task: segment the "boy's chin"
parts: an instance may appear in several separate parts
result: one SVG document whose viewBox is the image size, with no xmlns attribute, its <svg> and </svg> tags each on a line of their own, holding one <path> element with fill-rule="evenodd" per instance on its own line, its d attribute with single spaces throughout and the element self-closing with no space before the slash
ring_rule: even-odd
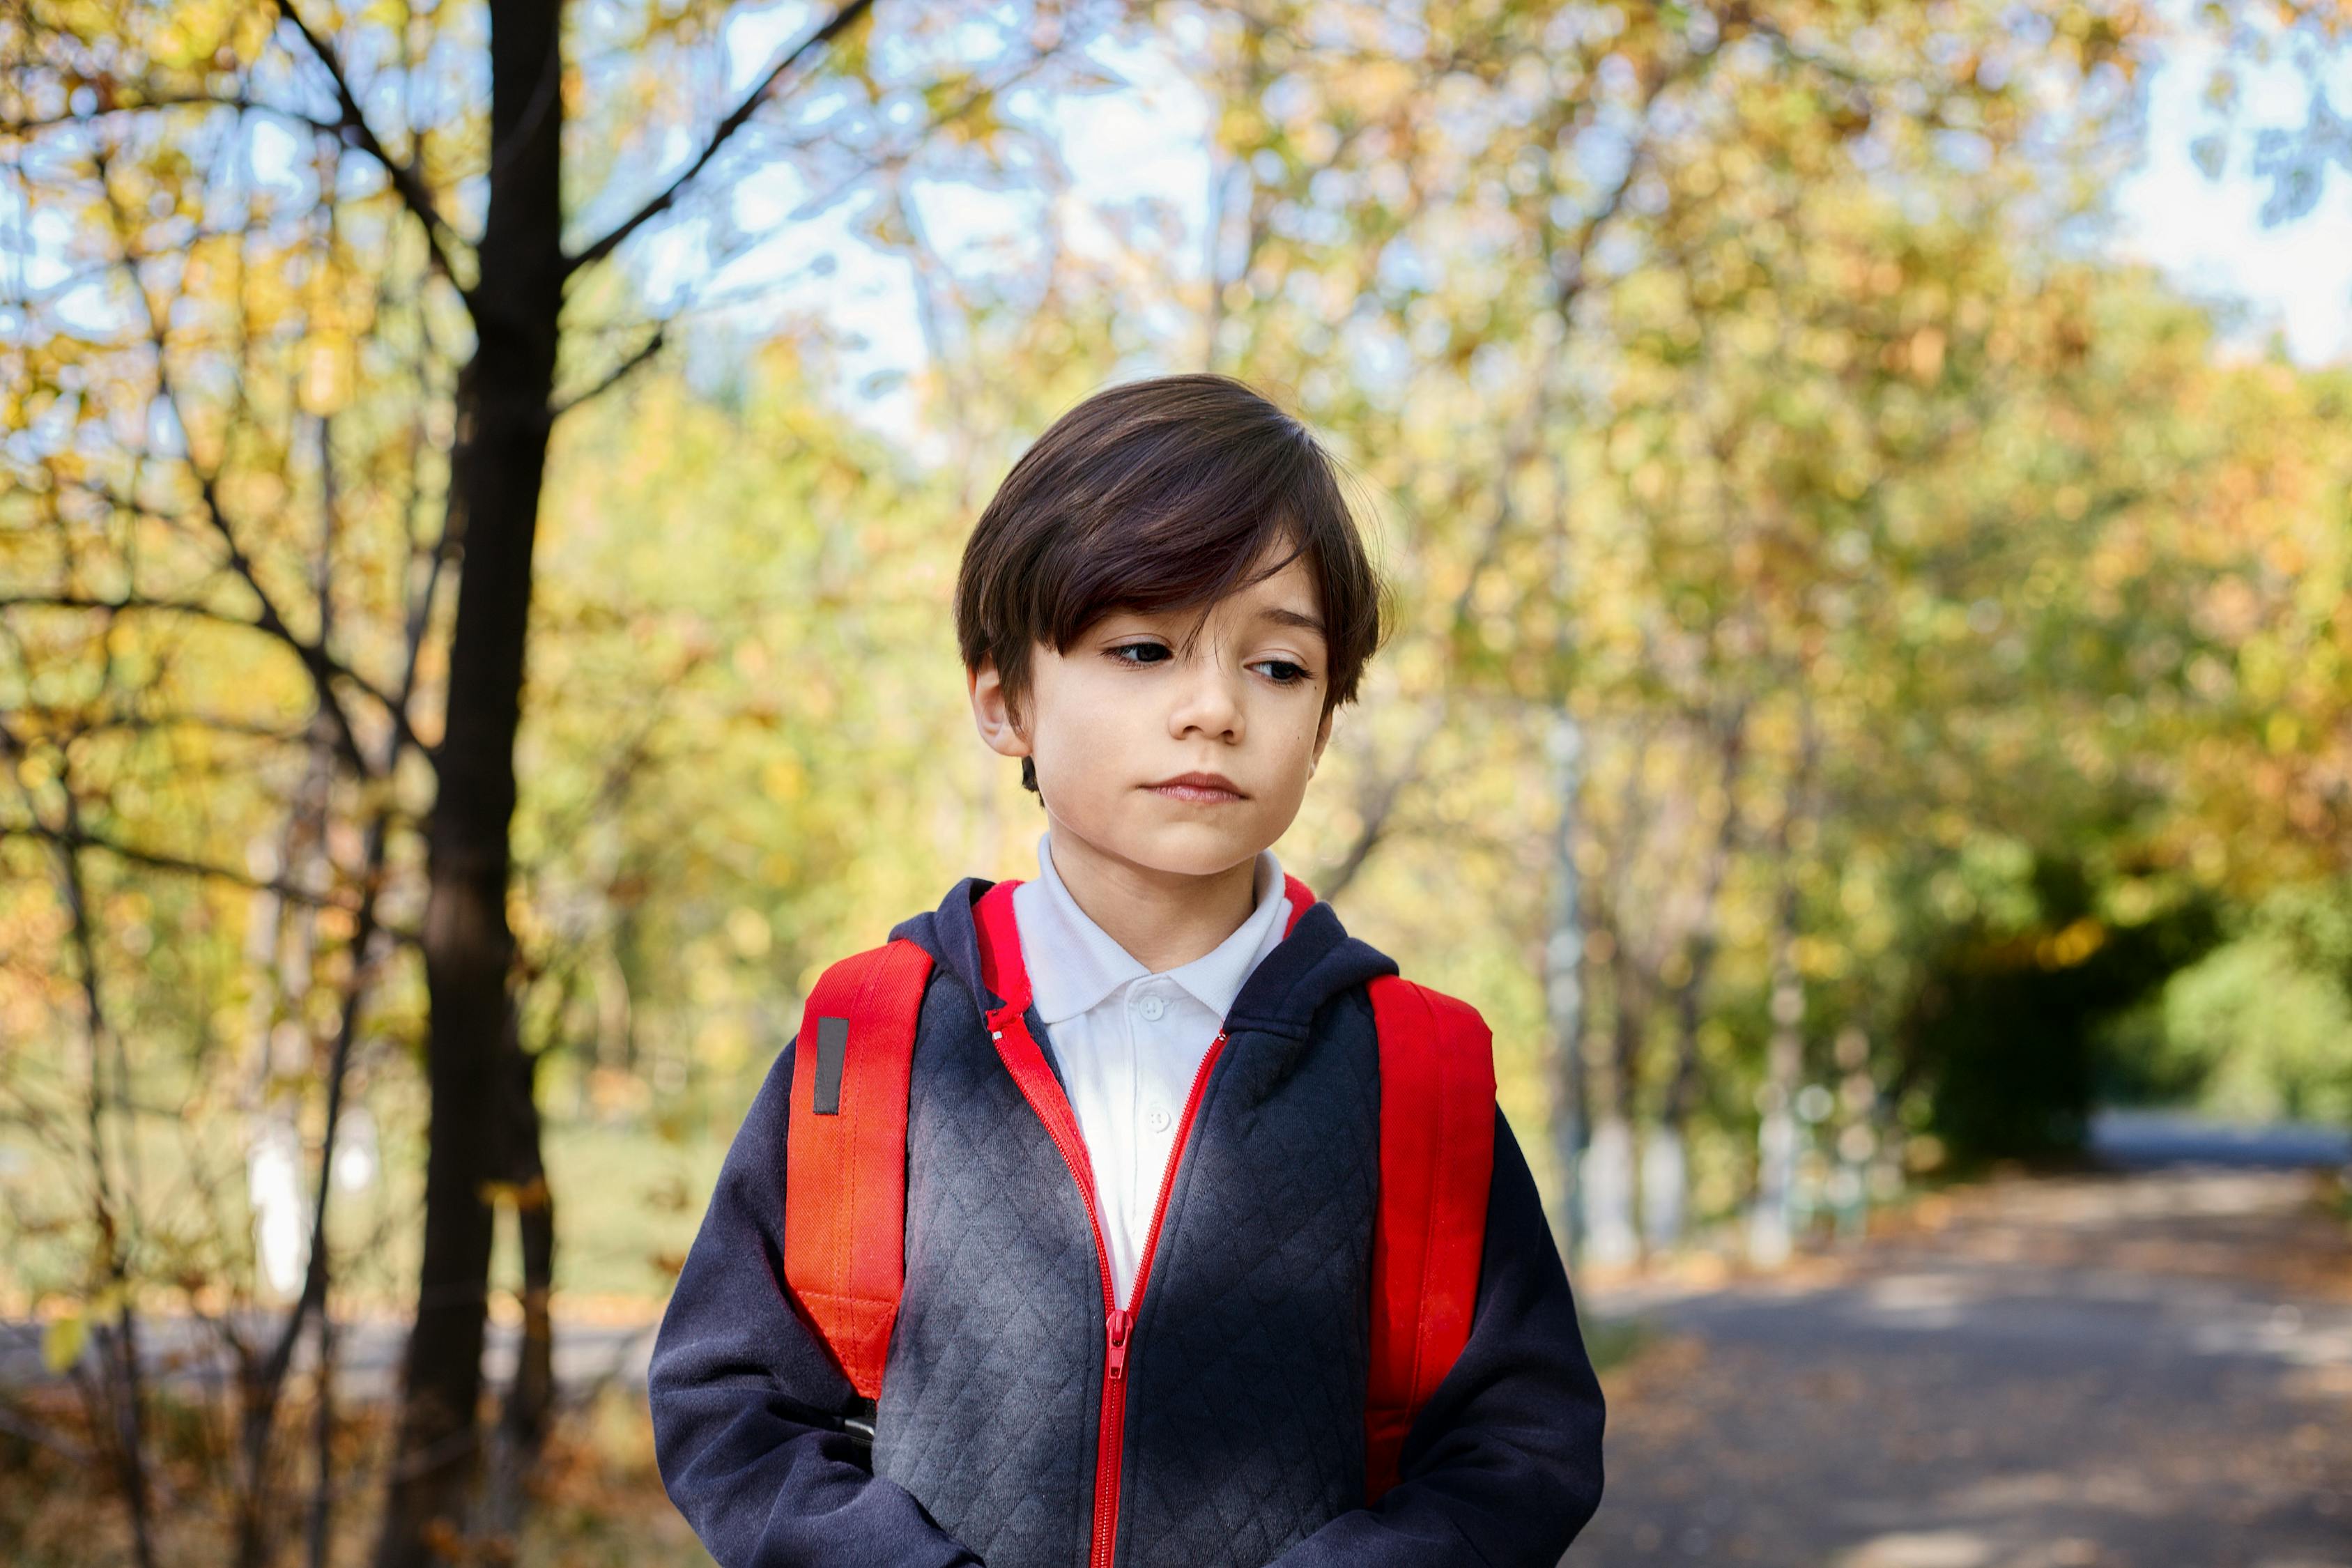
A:
<svg viewBox="0 0 2352 1568">
<path fill-rule="evenodd" d="M 1172 876 L 1205 877 L 1220 874 L 1251 859 L 1280 834 L 1266 835 L 1258 817 L 1226 825 L 1212 822 L 1164 822 L 1121 825 L 1101 835 L 1085 834 L 1102 851 L 1147 870 Z"/>
</svg>

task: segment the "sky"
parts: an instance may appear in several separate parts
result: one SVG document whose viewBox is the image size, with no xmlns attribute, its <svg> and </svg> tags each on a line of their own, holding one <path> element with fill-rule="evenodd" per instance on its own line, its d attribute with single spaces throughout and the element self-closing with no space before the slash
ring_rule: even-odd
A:
<svg viewBox="0 0 2352 1568">
<path fill-rule="evenodd" d="M 2281 331 L 2291 356 L 2306 366 L 2352 361 L 2352 170 L 2331 166 L 2315 209 L 2300 219 L 2265 228 L 2259 216 L 2273 186 L 2252 173 L 2255 134 L 2262 128 L 2302 129 L 2310 90 L 2294 67 L 2284 62 L 2245 76 L 2242 116 L 2220 178 L 2210 178 L 2196 165 L 2190 148 L 2216 121 L 2200 100 L 2217 57 L 2211 48 L 2175 48 L 2149 83 L 2147 156 L 2141 170 L 2117 191 L 2116 254 L 2160 266 L 2182 289 L 2200 297 L 2238 297 L 2252 308 L 2252 335 Z M 2352 112 L 2352 61 L 2345 61 L 2324 80 L 2338 111 Z"/>
</svg>

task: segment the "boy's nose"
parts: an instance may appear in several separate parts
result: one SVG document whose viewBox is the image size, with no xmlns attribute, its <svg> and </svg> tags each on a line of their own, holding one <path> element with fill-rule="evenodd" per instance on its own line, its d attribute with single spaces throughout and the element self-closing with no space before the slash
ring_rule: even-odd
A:
<svg viewBox="0 0 2352 1568">
<path fill-rule="evenodd" d="M 1242 726 L 1242 708 L 1228 676 L 1223 671 L 1213 671 L 1194 681 L 1171 717 L 1171 727 L 1178 735 L 1196 728 L 1216 735 L 1238 735 Z"/>
</svg>

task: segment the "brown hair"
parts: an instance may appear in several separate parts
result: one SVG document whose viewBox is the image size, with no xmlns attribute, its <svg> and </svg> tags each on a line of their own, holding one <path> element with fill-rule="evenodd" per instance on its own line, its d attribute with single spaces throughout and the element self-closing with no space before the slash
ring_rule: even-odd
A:
<svg viewBox="0 0 2352 1568">
<path fill-rule="evenodd" d="M 1199 607 L 1193 636 L 1214 602 L 1304 555 L 1319 600 L 1329 666 L 1323 713 L 1355 699 L 1360 673 L 1384 636 L 1386 589 L 1374 572 L 1339 487 L 1339 468 L 1304 425 L 1243 382 L 1217 374 L 1182 374 L 1125 383 L 1097 392 L 1062 415 L 1016 461 L 980 516 L 964 551 L 955 593 L 960 652 L 969 671 L 991 656 L 1013 710 L 1027 700 L 1033 643 L 1066 651 L 1091 624 L 1116 609 L 1152 613 Z M 1277 543 L 1291 547 L 1255 577 L 1247 568 Z M 1033 758 L 1023 758 L 1023 785 L 1036 790 Z"/>
</svg>

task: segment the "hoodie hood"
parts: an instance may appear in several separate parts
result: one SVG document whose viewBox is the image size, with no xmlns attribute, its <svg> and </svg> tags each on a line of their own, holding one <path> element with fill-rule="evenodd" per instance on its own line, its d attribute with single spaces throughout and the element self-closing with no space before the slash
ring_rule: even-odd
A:
<svg viewBox="0 0 2352 1568">
<path fill-rule="evenodd" d="M 1381 975 L 1399 973 L 1399 966 L 1388 955 L 1346 932 L 1331 905 L 1318 898 L 1245 980 L 1225 1021 L 1231 1032 L 1250 1030 L 1305 1040 L 1316 1012 L 1331 997 Z M 890 939 L 909 938 L 926 950 L 938 966 L 956 975 L 984 1016 L 1003 1000 L 983 984 L 974 905 L 996 882 L 970 876 L 955 883 L 937 908 L 900 921 L 888 932 Z"/>
</svg>

